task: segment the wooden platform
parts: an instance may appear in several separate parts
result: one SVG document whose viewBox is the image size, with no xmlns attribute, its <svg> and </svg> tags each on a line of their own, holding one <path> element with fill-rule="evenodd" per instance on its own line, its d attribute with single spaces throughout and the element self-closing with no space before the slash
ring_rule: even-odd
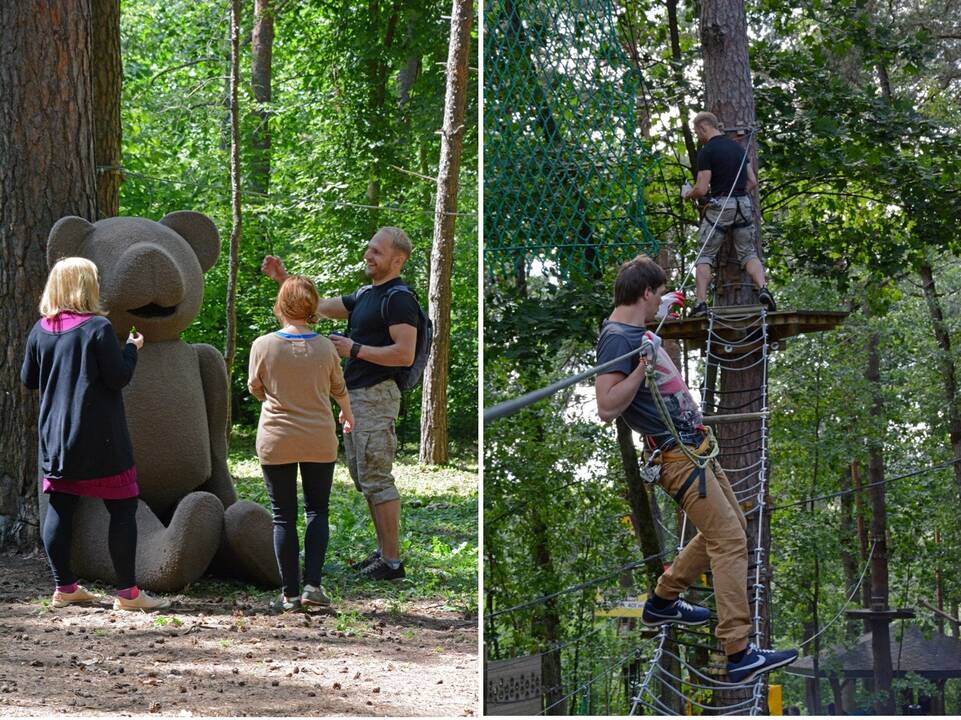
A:
<svg viewBox="0 0 961 720">
<path fill-rule="evenodd" d="M 712 353 L 720 355 L 737 355 L 756 349 L 761 343 L 760 319 L 761 305 L 720 306 L 713 309 L 715 336 L 712 340 Z M 849 313 L 841 311 L 803 311 L 792 310 L 767 313 L 769 349 L 773 351 L 783 347 L 787 338 L 805 333 L 829 331 L 841 324 Z M 692 348 L 703 349 L 706 344 L 708 328 L 708 317 L 696 317 L 664 321 L 659 334 L 664 340 L 686 340 Z"/>
</svg>

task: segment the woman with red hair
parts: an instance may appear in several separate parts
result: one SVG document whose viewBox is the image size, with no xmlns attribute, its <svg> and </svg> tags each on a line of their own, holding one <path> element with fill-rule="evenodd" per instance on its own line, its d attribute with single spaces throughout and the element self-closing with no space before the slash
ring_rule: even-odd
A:
<svg viewBox="0 0 961 720">
<path fill-rule="evenodd" d="M 353 419 L 339 356 L 332 342 L 309 327 L 318 320 L 319 295 L 313 282 L 304 276 L 290 276 L 280 287 L 273 311 L 282 330 L 256 338 L 250 350 L 248 389 L 262 404 L 256 442 L 256 449 L 273 509 L 274 546 L 283 585 L 282 595 L 271 604 L 271 610 L 281 612 L 296 609 L 303 605 L 329 605 L 330 601 L 320 583 L 329 538 L 328 507 L 338 446 L 335 422 L 330 400 L 334 399 L 340 407 L 344 432 L 351 432 Z M 298 464 L 300 469 L 306 519 L 304 546 L 304 586 L 301 594 L 299 558 L 297 476 Z"/>
</svg>

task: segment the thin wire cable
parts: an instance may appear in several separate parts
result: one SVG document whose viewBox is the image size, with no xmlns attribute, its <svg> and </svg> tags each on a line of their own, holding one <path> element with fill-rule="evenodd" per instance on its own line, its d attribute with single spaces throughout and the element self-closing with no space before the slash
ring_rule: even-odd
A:
<svg viewBox="0 0 961 720">
<path fill-rule="evenodd" d="M 860 576 L 854 588 L 847 598 L 843 606 L 829 623 L 818 632 L 807 639 L 800 643 L 799 647 L 803 647 L 818 637 L 831 627 L 840 617 L 848 607 L 851 601 L 860 588 L 870 564 L 872 556 L 877 544 L 877 539 L 874 539 Z"/>
<path fill-rule="evenodd" d="M 608 666 L 599 673 L 592 676 L 588 681 L 571 692 L 540 711 L 535 715 L 544 715 L 552 708 L 569 699 L 584 689 L 590 686 L 601 676 L 608 673 L 614 668 L 624 664 L 625 661 L 629 658 L 635 657 L 640 650 L 637 646 L 627 654 Z"/>
<path fill-rule="evenodd" d="M 860 487 L 823 495 L 813 497 L 800 501 L 784 504 L 772 505 L 770 511 L 780 510 L 807 504 L 813 501 L 829 499 L 863 491 L 869 488 L 895 481 L 905 479 L 919 475 L 940 470 L 961 463 L 961 456 L 949 461 L 917 470 L 908 473 L 867 484 Z"/>
<path fill-rule="evenodd" d="M 663 551 L 629 563 L 606 575 L 568 587 L 550 594 L 501 610 L 496 611 L 485 615 L 485 621 L 491 620 L 502 615 L 543 604 L 561 595 L 586 589 L 597 585 L 609 579 L 616 577 L 622 573 L 643 566 L 646 562 L 665 556 L 667 551 Z"/>
</svg>

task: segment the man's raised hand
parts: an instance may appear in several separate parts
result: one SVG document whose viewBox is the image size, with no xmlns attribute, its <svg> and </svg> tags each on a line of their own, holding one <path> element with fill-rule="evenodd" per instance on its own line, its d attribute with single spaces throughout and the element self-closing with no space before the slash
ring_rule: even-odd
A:
<svg viewBox="0 0 961 720">
<path fill-rule="evenodd" d="M 281 283 L 287 279 L 288 274 L 281 259 L 276 256 L 268 255 L 262 260 L 261 271 L 276 282 Z"/>
</svg>

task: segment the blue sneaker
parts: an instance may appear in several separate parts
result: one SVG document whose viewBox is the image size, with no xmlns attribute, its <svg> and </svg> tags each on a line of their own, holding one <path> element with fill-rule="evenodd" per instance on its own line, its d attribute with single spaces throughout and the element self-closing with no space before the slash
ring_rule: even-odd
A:
<svg viewBox="0 0 961 720">
<path fill-rule="evenodd" d="M 760 649 L 751 642 L 740 662 L 727 662 L 727 673 L 729 682 L 738 684 L 751 681 L 759 675 L 793 663 L 797 659 L 799 654 L 797 649 L 784 650 Z"/>
<path fill-rule="evenodd" d="M 676 624 L 694 626 L 706 623 L 710 617 L 710 609 L 692 604 L 680 599 L 660 609 L 655 608 L 650 598 L 645 603 L 641 619 L 643 624 L 649 627 L 654 627 L 665 624 Z"/>
</svg>

